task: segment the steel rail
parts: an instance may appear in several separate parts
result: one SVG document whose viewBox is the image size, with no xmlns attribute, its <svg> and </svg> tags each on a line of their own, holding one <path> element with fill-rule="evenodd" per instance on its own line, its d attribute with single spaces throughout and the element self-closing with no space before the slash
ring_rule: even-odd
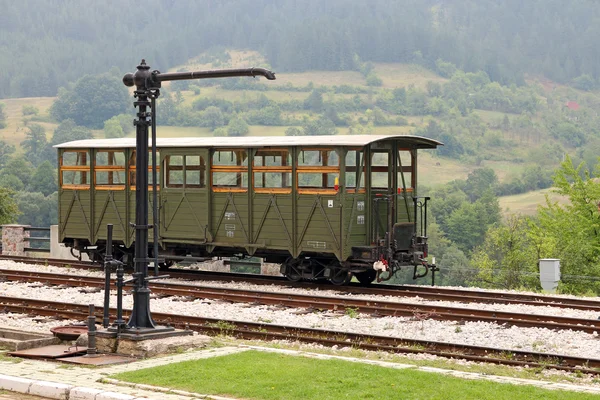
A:
<svg viewBox="0 0 600 400">
<path fill-rule="evenodd" d="M 248 340 L 291 340 L 304 343 L 317 343 L 327 346 L 352 347 L 365 350 L 395 353 L 428 354 L 448 358 L 515 366 L 555 369 L 566 371 L 600 375 L 600 359 L 587 358 L 548 353 L 531 352 L 480 346 L 363 334 L 308 328 L 189 316 L 154 312 L 153 316 L 160 324 L 169 324 L 177 328 L 191 329 L 198 332 L 211 335 L 222 334 Z M 57 318 L 86 320 L 89 310 L 87 305 L 37 300 L 0 296 L 0 308 L 7 312 L 47 316 Z M 103 307 L 96 307 L 96 315 L 102 316 Z M 127 315 L 132 310 L 124 310 Z M 111 308 L 112 313 L 117 311 Z"/>
<path fill-rule="evenodd" d="M 347 286 L 333 286 L 329 284 L 298 282 L 291 282 L 282 277 L 235 273 L 224 273 L 209 271 L 195 271 L 171 269 L 167 272 L 171 278 L 202 280 L 242 281 L 255 284 L 274 285 L 280 285 L 289 287 L 308 288 L 323 290 L 332 290 L 345 293 L 373 295 L 383 295 L 397 297 L 416 297 L 433 300 L 470 303 L 503 304 L 514 304 L 546 307 L 567 308 L 598 312 L 600 317 L 600 301 L 577 298 L 557 297 L 550 296 L 475 290 L 466 290 L 438 287 L 394 285 L 371 285 L 367 287 L 356 284 L 351 284 Z M 6 259 L 26 263 L 59 266 L 68 266 L 75 269 L 84 269 L 101 270 L 102 266 L 96 263 L 55 259 L 31 258 L 20 256 L 14 256 L 0 255 L 0 259 Z"/>
<path fill-rule="evenodd" d="M 353 311 L 374 316 L 410 317 L 416 320 L 424 320 L 428 319 L 448 321 L 480 321 L 499 324 L 505 327 L 510 326 L 544 328 L 556 330 L 571 330 L 592 333 L 600 331 L 600 321 L 598 320 L 526 313 L 519 313 L 480 309 L 382 301 L 335 297 L 261 291 L 171 283 L 163 283 L 155 281 L 152 287 L 154 294 L 236 302 L 303 308 L 316 311 L 325 310 Z M 40 282 L 52 285 L 85 286 L 103 288 L 104 279 L 100 278 L 28 271 L 20 271 L 0 269 L 0 275 L 3 279 L 13 281 Z M 111 287 L 116 288 L 114 279 Z"/>
</svg>

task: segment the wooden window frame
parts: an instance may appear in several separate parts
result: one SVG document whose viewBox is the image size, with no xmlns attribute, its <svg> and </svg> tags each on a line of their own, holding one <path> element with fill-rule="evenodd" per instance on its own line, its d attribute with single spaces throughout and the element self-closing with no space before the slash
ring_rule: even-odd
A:
<svg viewBox="0 0 600 400">
<path fill-rule="evenodd" d="M 127 161 L 125 149 L 97 149 L 95 152 L 93 161 L 94 167 L 93 181 L 94 189 L 100 191 L 123 191 L 126 189 L 127 181 L 127 174 L 126 167 Z M 97 181 L 97 174 L 100 172 L 106 172 L 110 173 L 119 172 L 123 172 L 123 184 L 116 184 L 112 182 L 105 184 L 99 184 Z M 110 164 L 98 166 L 97 161 L 98 154 L 107 153 L 109 161 L 112 154 L 113 159 L 116 152 L 123 154 L 124 160 L 124 165 L 112 165 Z M 109 180 L 113 180 L 112 176 Z"/>
<path fill-rule="evenodd" d="M 401 172 L 407 173 L 407 172 L 411 174 L 410 181 L 410 186 L 406 188 L 406 193 L 413 193 L 415 190 L 416 181 L 416 177 L 414 165 L 415 160 L 414 151 L 408 148 L 399 148 L 397 158 L 398 165 L 397 166 L 397 175 L 398 173 L 397 182 L 397 193 L 400 194 L 404 193 L 404 188 L 400 187 L 401 183 L 399 176 Z M 400 168 L 400 152 L 407 152 L 410 156 L 410 165 L 403 165 Z"/>
<path fill-rule="evenodd" d="M 344 187 L 345 191 L 349 194 L 366 193 L 366 176 L 367 172 L 366 165 L 365 152 L 365 148 L 347 148 L 345 157 L 347 157 L 349 151 L 354 151 L 362 153 L 362 169 L 361 180 L 357 180 L 359 184 L 362 180 L 362 186 L 357 186 L 349 188 L 346 186 L 346 182 L 344 182 Z M 345 180 L 347 179 L 346 175 L 350 172 L 355 174 L 359 169 L 361 165 L 355 166 L 349 166 L 345 164 L 344 174 L 345 176 Z"/>
<path fill-rule="evenodd" d="M 128 161 L 129 165 L 128 166 L 129 175 L 127 179 L 128 185 L 132 191 L 137 190 L 137 186 L 134 184 L 136 177 L 137 168 L 136 163 L 136 151 L 135 149 L 131 151 Z M 157 191 L 160 191 L 160 173 L 161 169 L 160 164 L 160 149 L 157 149 L 157 163 L 156 167 L 157 181 Z M 149 161 L 148 172 L 149 176 L 152 172 L 152 150 L 149 150 L 149 155 L 148 159 Z M 148 189 L 149 191 L 153 191 L 153 184 L 149 182 Z M 150 177 L 147 181 L 151 182 Z"/>
<path fill-rule="evenodd" d="M 249 149 L 243 148 L 236 148 L 232 149 L 228 148 L 222 149 L 215 149 L 213 153 L 210 156 L 211 163 L 210 174 L 210 187 L 213 192 L 234 193 L 247 193 L 251 177 L 248 176 L 249 169 L 248 166 L 250 154 Z M 236 173 L 238 182 L 237 186 L 214 186 L 214 173 Z M 235 152 L 237 160 L 240 164 L 238 165 L 214 165 L 213 159 L 216 152 Z M 242 153 L 246 152 L 246 164 L 245 166 L 241 164 L 243 162 L 237 153 Z M 243 187 L 244 178 L 244 174 L 247 179 L 247 186 Z"/>
<path fill-rule="evenodd" d="M 63 151 L 59 160 L 59 186 L 61 189 L 78 190 L 89 190 L 90 188 L 89 177 L 91 173 L 90 152 L 88 149 L 84 150 L 81 149 L 77 150 L 65 150 Z M 68 171 L 80 172 L 84 174 L 85 181 L 89 183 L 81 184 L 64 184 L 63 177 L 63 173 Z M 85 165 L 64 165 L 64 157 L 65 153 L 81 153 L 84 155 L 84 159 Z"/>
<path fill-rule="evenodd" d="M 292 158 L 289 150 L 285 148 L 266 148 L 262 149 L 258 149 L 252 158 L 252 188 L 255 193 L 291 194 L 293 182 L 291 182 L 293 179 L 292 175 L 293 169 L 292 165 L 285 165 L 293 163 L 293 158 Z M 273 173 L 290 174 L 290 179 L 289 186 L 283 187 L 255 187 L 255 178 L 257 173 L 263 173 L 263 184 L 265 181 L 265 173 Z M 260 152 L 276 152 L 285 153 L 285 160 L 283 154 L 281 155 L 282 159 L 282 165 L 272 166 L 266 166 L 264 160 L 269 155 L 259 155 Z M 258 166 L 255 165 L 255 157 L 262 157 L 262 165 Z M 282 177 L 282 183 L 284 180 L 282 175 Z"/>
<path fill-rule="evenodd" d="M 296 161 L 296 191 L 300 194 L 311 194 L 309 195 L 319 194 L 336 195 L 339 191 L 339 182 L 341 158 L 335 148 L 321 148 L 310 147 L 306 148 L 299 148 Z M 318 151 L 322 153 L 325 152 L 335 152 L 338 158 L 338 162 L 337 166 L 322 165 L 320 166 L 303 166 L 299 165 L 299 158 L 303 151 Z M 322 173 L 322 182 L 327 185 L 327 175 L 333 173 L 337 173 L 338 183 L 338 188 L 336 191 L 335 187 L 323 187 L 319 188 L 313 187 L 305 187 L 299 186 L 300 175 L 304 173 Z M 322 156 L 322 160 L 326 163 L 326 158 Z"/>
<path fill-rule="evenodd" d="M 172 189 L 199 190 L 206 190 L 206 170 L 207 170 L 205 157 L 201 154 L 170 154 L 165 156 L 165 188 Z M 170 171 L 182 171 L 182 176 L 183 182 L 180 184 L 173 184 L 169 182 Z M 188 184 L 188 171 L 200 171 L 200 177 L 199 184 Z M 171 165 L 168 163 L 171 157 L 182 157 L 182 165 Z M 200 162 L 198 165 L 192 164 L 187 164 L 187 157 L 198 157 Z"/>
</svg>

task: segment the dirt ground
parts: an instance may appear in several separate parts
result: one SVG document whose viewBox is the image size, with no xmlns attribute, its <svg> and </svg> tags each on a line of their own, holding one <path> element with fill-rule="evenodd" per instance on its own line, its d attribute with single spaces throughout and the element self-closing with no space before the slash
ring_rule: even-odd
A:
<svg viewBox="0 0 600 400">
<path fill-rule="evenodd" d="M 26 395 L 18 393 L 9 392 L 0 390 L 0 400 L 38 400 L 43 399 L 43 398 L 36 396 Z"/>
</svg>

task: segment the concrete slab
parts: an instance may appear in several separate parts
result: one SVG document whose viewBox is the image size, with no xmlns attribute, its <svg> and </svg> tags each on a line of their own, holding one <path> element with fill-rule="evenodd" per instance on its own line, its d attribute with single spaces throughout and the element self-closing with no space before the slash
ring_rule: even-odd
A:
<svg viewBox="0 0 600 400">
<path fill-rule="evenodd" d="M 0 327 L 0 346 L 11 351 L 23 350 L 38 347 L 59 344 L 60 340 L 51 335 L 47 335 L 38 333 L 23 331 L 4 327 Z"/>
<path fill-rule="evenodd" d="M 65 400 L 69 399 L 69 393 L 73 385 L 64 384 L 60 383 L 40 381 L 37 381 L 32 383 L 31 387 L 29 389 L 29 394 L 36 395 L 42 397 L 53 399 L 61 400 Z"/>
<path fill-rule="evenodd" d="M 60 358 L 56 360 L 66 363 L 86 365 L 102 366 L 120 364 L 132 362 L 139 360 L 136 358 L 123 356 L 110 354 L 99 354 L 95 356 L 87 356 L 89 355 Z"/>
<path fill-rule="evenodd" d="M 125 394 L 113 392 L 105 392 L 98 394 L 95 399 L 96 400 L 131 400 L 135 399 L 135 396 L 133 396 Z"/>
<path fill-rule="evenodd" d="M 33 380 L 23 378 L 4 375 L 0 375 L 0 389 L 21 393 L 28 393 L 29 389 L 33 382 Z"/>
<path fill-rule="evenodd" d="M 103 390 L 85 387 L 75 387 L 70 390 L 69 396 L 69 400 L 96 400 L 97 395 L 103 392 Z"/>
<path fill-rule="evenodd" d="M 25 358 L 57 358 L 77 355 L 79 354 L 83 354 L 87 351 L 86 347 L 71 346 L 63 345 L 52 345 L 43 347 L 11 352 L 7 353 L 12 356 L 20 357 Z"/>
</svg>

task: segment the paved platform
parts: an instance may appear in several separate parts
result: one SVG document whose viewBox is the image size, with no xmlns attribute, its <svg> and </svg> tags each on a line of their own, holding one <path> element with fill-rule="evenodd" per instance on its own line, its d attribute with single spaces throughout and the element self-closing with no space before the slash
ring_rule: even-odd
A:
<svg viewBox="0 0 600 400">
<path fill-rule="evenodd" d="M 91 368 L 48 361 L 26 360 L 16 363 L 6 360 L 0 361 L 0 389 L 53 399 L 78 400 L 140 400 L 144 399 L 171 400 L 211 399 L 216 400 L 235 400 L 225 397 L 197 394 L 140 384 L 132 384 L 107 378 L 109 375 L 172 363 L 231 354 L 249 350 L 256 350 L 308 357 L 319 359 L 334 359 L 371 364 L 389 368 L 402 369 L 410 368 L 426 372 L 438 373 L 465 379 L 475 379 L 522 385 L 529 385 L 552 390 L 564 390 L 596 394 L 600 394 L 600 388 L 561 383 L 486 375 L 475 373 L 412 365 L 319 354 L 299 351 L 242 345 L 243 346 L 194 350 L 183 353 L 152 358 L 132 363 L 96 368 Z"/>
<path fill-rule="evenodd" d="M 205 358 L 236 353 L 248 349 L 240 347 L 223 347 L 225 348 L 205 349 L 148 359 L 131 363 L 98 368 L 90 368 L 48 361 L 26 359 L 17 363 L 10 360 L 0 362 L 0 389 L 21 393 L 29 394 L 51 399 L 86 400 L 132 400 L 136 399 L 175 400 L 207 399 L 224 400 L 228 398 L 222 397 L 196 394 L 145 385 L 132 385 L 106 379 L 108 375 L 178 362 Z"/>
</svg>

